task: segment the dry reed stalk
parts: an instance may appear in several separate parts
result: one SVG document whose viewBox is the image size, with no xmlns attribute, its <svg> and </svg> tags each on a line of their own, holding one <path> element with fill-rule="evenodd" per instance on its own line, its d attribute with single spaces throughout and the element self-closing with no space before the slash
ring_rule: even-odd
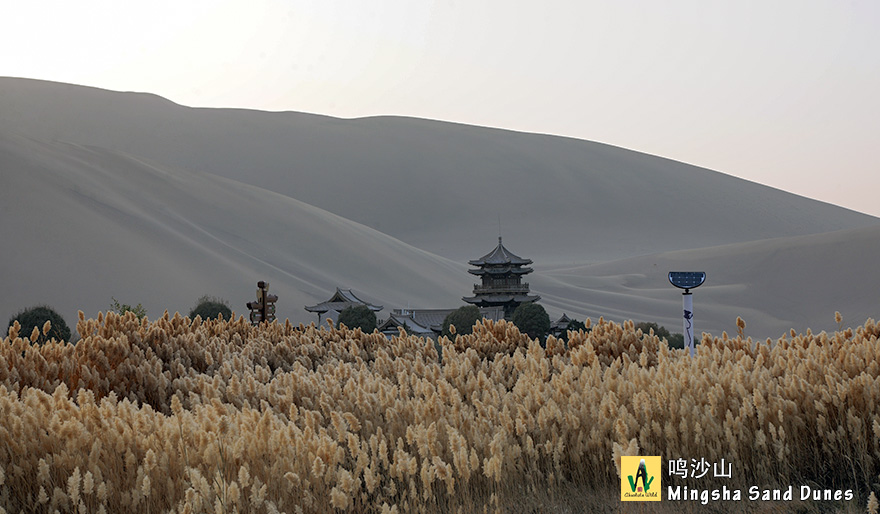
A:
<svg viewBox="0 0 880 514">
<path fill-rule="evenodd" d="M 550 340 L 545 350 L 506 322 L 482 322 L 471 335 L 441 340 L 442 362 L 432 343 L 410 336 L 392 338 L 345 329 L 275 324 L 256 329 L 244 320 L 194 320 L 166 314 L 153 322 L 109 313 L 91 321 L 80 315 L 77 327 L 82 339 L 76 346 L 54 340 L 38 347 L 21 338 L 13 324 L 0 348 L 0 467 L 0 508 L 118 511 L 122 508 L 153 511 L 326 512 L 336 508 L 361 512 L 454 511 L 479 505 L 502 510 L 521 491 L 614 487 L 618 480 L 617 457 L 639 453 L 673 458 L 694 457 L 737 462 L 731 485 L 810 481 L 865 491 L 880 471 L 880 341 L 880 327 L 873 321 L 831 334 L 792 334 L 773 343 L 743 339 L 744 321 L 736 338 L 703 338 L 694 360 L 666 347 L 656 336 L 601 319 L 588 332 L 571 333 L 568 348 Z"/>
</svg>

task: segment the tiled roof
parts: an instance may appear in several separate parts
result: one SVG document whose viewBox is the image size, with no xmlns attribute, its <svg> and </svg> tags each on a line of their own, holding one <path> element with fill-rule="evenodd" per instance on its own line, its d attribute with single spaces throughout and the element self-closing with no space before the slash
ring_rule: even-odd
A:
<svg viewBox="0 0 880 514">
<path fill-rule="evenodd" d="M 379 305 L 375 305 L 362 300 L 355 295 L 351 289 L 341 289 L 337 287 L 336 291 L 331 298 L 324 302 L 311 306 L 306 306 L 305 311 L 323 313 L 332 310 L 341 312 L 345 308 L 356 305 L 365 305 L 372 310 L 376 312 L 383 310 L 383 306 Z"/>
<path fill-rule="evenodd" d="M 564 312 L 563 315 L 557 320 L 551 324 L 551 329 L 559 329 L 563 330 L 567 328 L 568 324 L 573 320 L 567 316 Z"/>
<path fill-rule="evenodd" d="M 396 309 L 392 312 L 392 316 L 396 316 L 401 319 L 410 319 L 422 327 L 426 327 L 438 334 L 441 332 L 443 323 L 448 315 L 458 309 Z M 481 317 L 497 321 L 504 318 L 504 312 L 502 308 L 498 307 L 484 307 L 479 309 Z"/>
<path fill-rule="evenodd" d="M 438 332 L 441 330 L 443 322 L 448 314 L 455 311 L 455 309 L 409 309 L 405 310 L 401 310 L 401 312 L 405 313 L 417 322 L 422 325 Z"/>
<path fill-rule="evenodd" d="M 386 320 L 378 327 L 379 331 L 384 332 L 394 330 L 398 327 L 406 326 L 409 333 L 416 335 L 433 334 L 433 332 L 430 327 L 420 324 L 411 316 L 396 313 L 392 313 L 387 320 Z"/>
<path fill-rule="evenodd" d="M 506 264 L 510 265 L 519 266 L 531 264 L 533 261 L 529 259 L 524 259 L 514 254 L 505 248 L 502 243 L 502 238 L 499 236 L 498 246 L 492 251 L 479 259 L 469 261 L 470 265 L 480 267 L 490 265 L 502 265 Z"/>
<path fill-rule="evenodd" d="M 501 295 L 481 295 L 461 298 L 466 302 L 476 304 L 484 302 L 493 303 L 502 303 L 511 302 L 523 303 L 532 302 L 540 300 L 540 296 L 535 295 L 513 294 L 503 294 Z"/>
<path fill-rule="evenodd" d="M 504 275 L 509 273 L 516 275 L 526 275 L 534 270 L 531 268 L 526 268 L 507 266 L 508 267 L 498 268 L 495 267 L 487 268 L 469 269 L 468 272 L 474 275 L 481 275 L 485 274 L 496 275 Z"/>
</svg>

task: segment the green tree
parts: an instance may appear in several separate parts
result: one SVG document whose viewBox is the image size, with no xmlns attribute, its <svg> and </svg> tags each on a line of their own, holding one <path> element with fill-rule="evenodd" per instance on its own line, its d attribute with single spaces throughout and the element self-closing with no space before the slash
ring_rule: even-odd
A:
<svg viewBox="0 0 880 514">
<path fill-rule="evenodd" d="M 118 314 L 123 315 L 127 312 L 131 312 L 135 314 L 138 319 L 143 319 L 146 315 L 146 309 L 139 303 L 134 307 L 128 304 L 120 304 L 120 302 L 113 297 L 111 297 L 112 301 L 110 305 L 110 310 Z"/>
<path fill-rule="evenodd" d="M 635 330 L 641 330 L 645 334 L 649 334 L 652 329 L 655 335 L 662 339 L 666 339 L 670 336 L 670 332 L 664 327 L 659 325 L 655 322 L 639 322 L 634 325 Z"/>
<path fill-rule="evenodd" d="M 667 340 L 667 345 L 671 348 L 676 348 L 680 349 L 684 348 L 684 336 L 680 333 L 671 333 L 664 326 L 660 326 L 655 322 L 639 322 L 634 325 L 635 329 L 640 330 L 645 334 L 649 334 L 652 329 L 657 337 Z"/>
<path fill-rule="evenodd" d="M 586 328 L 585 322 L 576 320 L 571 320 L 566 326 L 560 335 L 560 339 L 568 342 L 568 331 L 577 332 L 582 330 L 588 333 L 590 330 Z"/>
<path fill-rule="evenodd" d="M 367 333 L 373 332 L 377 326 L 377 320 L 375 312 L 365 305 L 356 305 L 347 307 L 341 311 L 337 320 L 338 324 L 343 324 L 352 329 L 358 328 Z"/>
<path fill-rule="evenodd" d="M 482 316 L 478 307 L 474 305 L 469 305 L 461 307 L 447 315 L 443 322 L 441 334 L 447 337 L 453 337 L 450 331 L 450 326 L 454 326 L 457 334 L 466 335 L 472 333 L 473 327 Z"/>
<path fill-rule="evenodd" d="M 19 333 L 20 337 L 30 337 L 34 328 L 38 329 L 40 336 L 33 342 L 42 344 L 52 338 L 61 341 L 69 341 L 71 336 L 71 332 L 68 326 L 60 314 L 50 307 L 45 305 L 41 305 L 21 310 L 10 319 L 8 326 L 12 326 L 17 320 L 21 327 Z M 51 327 L 47 334 L 43 335 L 42 330 L 46 321 L 51 322 Z"/>
<path fill-rule="evenodd" d="M 224 299 L 205 295 L 198 299 L 196 306 L 191 309 L 189 316 L 192 319 L 199 315 L 204 320 L 217 318 L 222 316 L 223 319 L 230 320 L 232 317 L 232 311 L 228 302 Z"/>
<path fill-rule="evenodd" d="M 584 322 L 576 320 L 571 320 L 566 327 L 566 331 L 571 331 L 576 332 L 581 330 L 589 332 Z"/>
<path fill-rule="evenodd" d="M 667 339 L 667 343 L 670 348 L 678 349 L 682 349 L 685 347 L 684 342 L 684 337 L 683 333 L 671 333 Z M 696 342 L 699 344 L 699 341 Z"/>
<path fill-rule="evenodd" d="M 550 321 L 549 316 L 544 308 L 540 305 L 533 302 L 520 304 L 514 312 L 512 318 L 513 323 L 519 328 L 521 332 L 527 334 L 530 338 L 542 341 L 546 338 L 550 328 Z"/>
</svg>

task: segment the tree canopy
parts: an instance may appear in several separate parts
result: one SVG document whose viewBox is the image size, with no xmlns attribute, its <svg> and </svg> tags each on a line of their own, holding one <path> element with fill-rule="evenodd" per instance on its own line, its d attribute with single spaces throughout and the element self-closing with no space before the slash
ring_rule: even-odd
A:
<svg viewBox="0 0 880 514">
<path fill-rule="evenodd" d="M 559 338 L 567 342 L 568 340 L 568 331 L 577 332 L 582 330 L 587 332 L 591 331 L 586 327 L 585 322 L 576 320 L 571 320 L 567 325 L 560 335 Z"/>
<path fill-rule="evenodd" d="M 633 324 L 636 330 L 641 330 L 645 334 L 649 334 L 652 329 L 655 335 L 662 339 L 669 338 L 670 332 L 664 327 L 659 325 L 655 322 L 641 322 Z"/>
<path fill-rule="evenodd" d="M 115 297 L 111 297 L 112 301 L 111 302 L 110 309 L 118 314 L 123 315 L 127 312 L 133 312 L 138 319 L 142 319 L 146 316 L 147 310 L 139 303 L 135 306 L 127 304 L 121 304 Z"/>
<path fill-rule="evenodd" d="M 542 340 L 547 336 L 550 328 L 550 321 L 549 316 L 544 308 L 540 305 L 533 302 L 520 304 L 513 313 L 512 322 L 519 328 L 521 332 L 526 333 L 530 338 Z"/>
<path fill-rule="evenodd" d="M 347 307 L 341 311 L 337 320 L 338 324 L 343 324 L 349 328 L 360 328 L 363 332 L 370 333 L 374 331 L 377 327 L 377 319 L 374 311 L 365 305 L 357 305 Z"/>
<path fill-rule="evenodd" d="M 468 305 L 461 307 L 447 315 L 442 326 L 442 335 L 449 337 L 453 335 L 450 331 L 450 325 L 455 326 L 455 333 L 464 335 L 472 333 L 473 327 L 482 316 L 478 307 L 474 305 Z"/>
<path fill-rule="evenodd" d="M 13 326 L 14 322 L 18 321 L 20 325 L 19 336 L 30 338 L 35 327 L 38 331 L 40 336 L 33 343 L 42 343 L 47 341 L 52 338 L 61 341 L 69 341 L 71 336 L 71 332 L 68 326 L 60 314 L 50 307 L 45 305 L 41 305 L 21 310 L 10 319 L 8 326 Z M 47 320 L 52 325 L 48 332 L 44 335 L 42 330 Z"/>
<path fill-rule="evenodd" d="M 684 337 L 682 333 L 671 333 L 664 326 L 660 326 L 655 322 L 639 322 L 634 325 L 635 329 L 641 330 L 643 334 L 649 334 L 652 329 L 656 336 L 661 339 L 665 339 L 670 348 L 684 348 Z"/>
<path fill-rule="evenodd" d="M 196 306 L 191 309 L 189 316 L 192 320 L 198 315 L 204 320 L 217 318 L 221 316 L 228 321 L 232 316 L 232 311 L 228 303 L 225 299 L 205 295 L 198 299 Z"/>
</svg>

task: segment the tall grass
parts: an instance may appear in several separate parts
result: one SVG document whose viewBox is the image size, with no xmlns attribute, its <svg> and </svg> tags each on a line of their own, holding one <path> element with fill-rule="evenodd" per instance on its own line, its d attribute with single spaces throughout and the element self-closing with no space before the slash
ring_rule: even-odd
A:
<svg viewBox="0 0 880 514">
<path fill-rule="evenodd" d="M 704 335 L 695 358 L 668 347 L 654 335 L 601 320 L 587 332 L 570 333 L 568 345 L 551 337 L 544 348 L 504 321 L 479 323 L 472 334 L 441 340 L 442 361 L 432 343 L 404 335 L 391 339 L 355 330 L 276 324 L 253 327 L 243 319 L 206 321 L 166 315 L 155 321 L 110 313 L 76 323 L 81 341 L 32 344 L 12 327 L 0 347 L 0 505 L 7 512 L 363 512 L 473 512 L 514 510 L 521 498 L 573 491 L 589 504 L 591 495 L 620 488 L 614 456 L 636 454 L 733 462 L 729 487 L 799 483 L 854 489 L 863 510 L 880 474 L 880 327 L 869 319 L 863 326 L 830 334 L 792 334 L 774 342 Z"/>
</svg>

